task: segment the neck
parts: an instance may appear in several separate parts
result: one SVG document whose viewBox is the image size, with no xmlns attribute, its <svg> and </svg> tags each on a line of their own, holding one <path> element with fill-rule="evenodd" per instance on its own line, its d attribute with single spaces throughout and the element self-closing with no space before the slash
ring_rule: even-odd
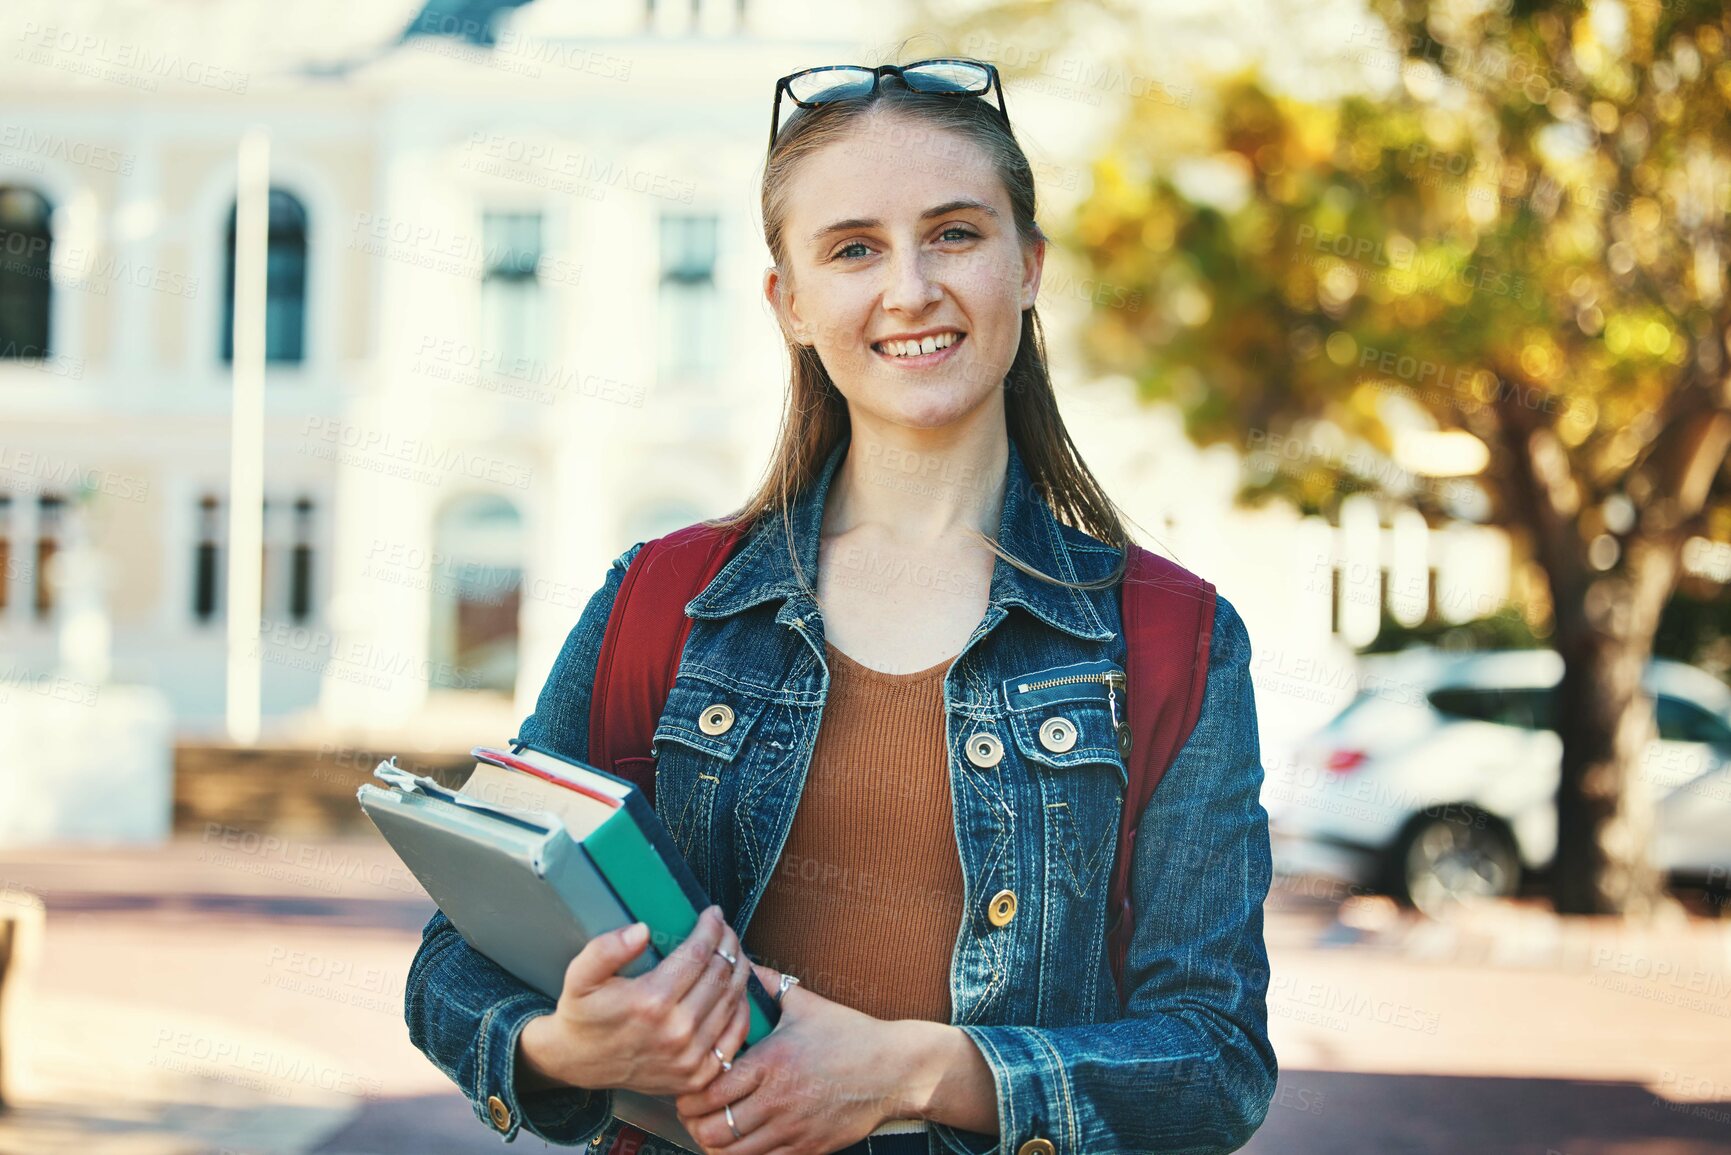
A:
<svg viewBox="0 0 1731 1155">
<path fill-rule="evenodd" d="M 998 530 L 1009 456 L 1008 433 L 1001 419 L 967 428 L 913 429 L 897 426 L 869 428 L 856 421 L 845 459 L 838 468 L 825 503 L 824 533 L 832 537 L 865 527 L 911 545 L 929 544 L 979 532 L 995 535 Z"/>
</svg>

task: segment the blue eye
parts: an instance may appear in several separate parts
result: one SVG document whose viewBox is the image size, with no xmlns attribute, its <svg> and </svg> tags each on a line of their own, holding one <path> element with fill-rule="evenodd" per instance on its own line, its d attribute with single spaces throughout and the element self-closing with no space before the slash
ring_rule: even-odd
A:
<svg viewBox="0 0 1731 1155">
<path fill-rule="evenodd" d="M 953 234 L 958 234 L 962 240 L 977 238 L 979 234 L 964 226 L 950 226 L 939 234 L 940 238 L 948 238 Z M 832 260 L 852 260 L 845 255 L 852 249 L 867 249 L 865 242 L 855 241 L 845 245 L 832 254 Z"/>
</svg>

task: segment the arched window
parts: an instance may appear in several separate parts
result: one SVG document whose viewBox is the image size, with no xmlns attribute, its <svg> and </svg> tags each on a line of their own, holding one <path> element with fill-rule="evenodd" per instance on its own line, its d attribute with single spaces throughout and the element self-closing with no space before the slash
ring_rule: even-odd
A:
<svg viewBox="0 0 1731 1155">
<path fill-rule="evenodd" d="M 430 591 L 429 685 L 436 689 L 460 689 L 512 693 L 516 683 L 525 544 L 523 519 L 517 507 L 504 496 L 471 493 L 450 499 L 436 514 L 428 584 Z"/>
<path fill-rule="evenodd" d="M 301 202 L 288 191 L 272 187 L 270 197 L 267 254 L 267 277 L 265 334 L 267 362 L 299 363 L 304 355 L 308 246 L 307 214 Z M 236 209 L 231 206 L 227 221 L 221 350 L 222 360 L 226 363 L 233 360 L 234 279 L 235 275 Z"/>
<path fill-rule="evenodd" d="M 52 210 L 48 200 L 31 188 L 0 185 L 0 359 L 46 360 L 49 355 L 51 295 Z"/>
</svg>

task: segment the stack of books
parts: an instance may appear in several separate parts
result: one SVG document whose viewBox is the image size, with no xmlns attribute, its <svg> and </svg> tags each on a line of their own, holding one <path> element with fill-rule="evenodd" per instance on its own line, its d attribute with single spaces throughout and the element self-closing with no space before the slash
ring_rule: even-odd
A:
<svg viewBox="0 0 1731 1155">
<path fill-rule="evenodd" d="M 397 767 L 394 758 L 381 763 L 372 774 L 386 785 L 363 784 L 358 791 L 359 802 L 376 827 L 469 944 L 534 989 L 558 999 L 569 962 L 591 938 L 640 920 L 650 928 L 649 947 L 617 973 L 628 978 L 648 971 L 690 935 L 709 901 L 646 798 L 632 783 L 587 765 L 528 747 L 517 753 L 477 746 L 475 770 L 457 791 Z M 695 1151 L 699 1147 L 679 1122 L 671 1099 L 615 1088 L 614 1113 L 624 1121 Z M 766 1036 L 779 1019 L 779 1006 L 753 974 L 748 979 L 750 1018 L 746 1047 Z"/>
</svg>

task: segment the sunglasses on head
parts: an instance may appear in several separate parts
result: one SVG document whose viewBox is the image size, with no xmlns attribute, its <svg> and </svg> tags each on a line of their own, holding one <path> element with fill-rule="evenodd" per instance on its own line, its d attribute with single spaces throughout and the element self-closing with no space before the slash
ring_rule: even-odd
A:
<svg viewBox="0 0 1731 1155">
<path fill-rule="evenodd" d="M 806 68 L 778 79 L 776 86 L 769 148 L 772 152 L 779 130 L 780 102 L 784 93 L 800 107 L 809 109 L 838 100 L 855 99 L 875 94 L 884 75 L 897 76 L 910 90 L 922 93 L 984 97 L 995 90 L 998 110 L 1007 127 L 1009 123 L 998 69 L 989 63 L 963 58 L 935 58 L 904 65 L 837 65 Z"/>
</svg>

